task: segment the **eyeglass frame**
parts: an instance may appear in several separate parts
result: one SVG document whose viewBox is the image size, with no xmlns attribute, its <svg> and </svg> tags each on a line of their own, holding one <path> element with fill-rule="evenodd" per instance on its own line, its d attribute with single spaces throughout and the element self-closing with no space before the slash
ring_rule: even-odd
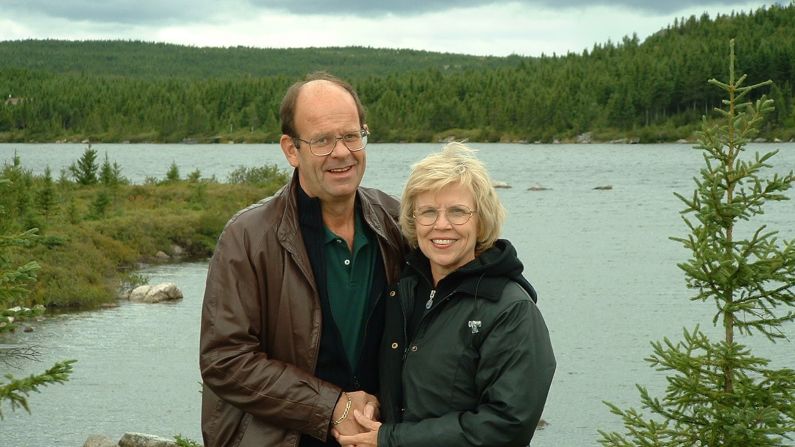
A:
<svg viewBox="0 0 795 447">
<path fill-rule="evenodd" d="M 477 213 L 477 209 L 472 209 L 465 205 L 455 205 L 445 208 L 428 207 L 421 209 L 416 209 L 412 211 L 412 217 L 415 223 L 425 226 L 430 226 L 435 224 L 443 212 L 449 224 L 459 226 L 465 224 L 470 221 L 473 215 Z M 467 218 L 463 222 L 457 223 L 451 221 L 447 215 L 447 210 L 450 208 L 460 208 L 466 210 Z M 417 217 L 417 211 L 426 211 L 433 210 L 436 212 L 436 216 L 432 222 L 426 224 L 419 221 Z"/>
<path fill-rule="evenodd" d="M 330 147 L 329 151 L 323 154 L 316 153 L 312 148 L 312 143 L 314 142 L 302 139 L 296 136 L 290 136 L 297 149 L 300 149 L 300 144 L 297 144 L 296 141 L 306 143 L 309 147 L 310 152 L 314 155 L 319 157 L 323 157 L 327 156 L 333 152 L 338 142 L 342 141 L 343 145 L 351 152 L 359 152 L 365 149 L 367 145 L 366 139 L 370 133 L 366 127 L 359 128 L 359 134 L 364 142 L 361 148 L 355 149 L 351 149 L 344 141 L 344 137 L 353 133 L 347 133 L 342 136 L 334 136 L 334 142 Z"/>
</svg>

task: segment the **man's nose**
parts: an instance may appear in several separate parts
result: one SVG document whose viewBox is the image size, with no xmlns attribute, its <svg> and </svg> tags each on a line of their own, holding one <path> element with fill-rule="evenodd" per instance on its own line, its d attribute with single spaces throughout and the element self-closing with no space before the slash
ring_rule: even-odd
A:
<svg viewBox="0 0 795 447">
<path fill-rule="evenodd" d="M 332 149 L 331 156 L 342 157 L 346 156 L 350 152 L 343 142 L 341 138 L 335 138 L 334 145 Z"/>
</svg>

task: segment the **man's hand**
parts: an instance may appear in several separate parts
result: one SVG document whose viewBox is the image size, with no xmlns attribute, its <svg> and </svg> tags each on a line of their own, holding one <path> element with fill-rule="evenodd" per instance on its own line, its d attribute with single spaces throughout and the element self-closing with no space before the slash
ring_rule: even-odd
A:
<svg viewBox="0 0 795 447">
<path fill-rule="evenodd" d="M 352 400 L 352 407 L 350 411 L 357 410 L 371 420 L 380 420 L 380 403 L 376 397 L 363 391 L 357 391 L 348 393 Z"/>
<path fill-rule="evenodd" d="M 382 424 L 379 422 L 371 420 L 366 417 L 357 410 L 355 410 L 352 415 L 355 419 L 366 431 L 362 433 L 350 435 L 343 435 L 336 431 L 332 431 L 333 434 L 337 441 L 343 446 L 368 447 L 377 447 L 378 443 L 378 434 L 380 427 Z"/>
<path fill-rule="evenodd" d="M 356 391 L 341 394 L 339 399 L 332 414 L 332 421 L 338 421 L 342 418 L 339 424 L 334 425 L 333 429 L 340 434 L 347 435 L 361 433 L 369 430 L 356 421 L 353 415 L 354 410 L 372 420 L 377 420 L 380 415 L 379 412 L 380 405 L 376 397 L 363 391 Z M 348 402 L 348 398 L 352 401 L 347 414 L 343 419 Z"/>
</svg>

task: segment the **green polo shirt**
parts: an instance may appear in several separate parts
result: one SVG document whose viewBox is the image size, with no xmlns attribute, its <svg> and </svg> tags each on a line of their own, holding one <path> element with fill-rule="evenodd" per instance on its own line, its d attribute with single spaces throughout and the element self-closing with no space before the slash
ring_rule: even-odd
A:
<svg viewBox="0 0 795 447">
<path fill-rule="evenodd" d="M 362 223 L 359 210 L 355 214 L 355 227 L 353 248 L 350 252 L 344 239 L 338 236 L 324 226 L 325 238 L 324 242 L 328 298 L 334 320 L 339 331 L 346 354 L 352 369 L 356 370 L 364 336 L 366 315 L 374 271 L 377 245 L 374 237 Z"/>
</svg>

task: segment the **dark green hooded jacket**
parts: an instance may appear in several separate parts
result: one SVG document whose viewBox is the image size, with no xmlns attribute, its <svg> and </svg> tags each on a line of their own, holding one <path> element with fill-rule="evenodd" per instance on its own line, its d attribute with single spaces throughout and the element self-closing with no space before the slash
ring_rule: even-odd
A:
<svg viewBox="0 0 795 447">
<path fill-rule="evenodd" d="M 434 291 L 427 258 L 418 250 L 412 253 L 397 285 L 389 290 L 386 298 L 387 316 L 380 362 L 381 412 L 384 422 L 378 433 L 378 447 L 463 446 L 527 446 L 541 417 L 556 365 L 546 325 L 536 304 L 536 292 L 521 274 L 523 267 L 512 245 L 506 240 L 498 240 L 493 247 L 441 280 Z M 417 326 L 413 338 L 406 326 Z M 415 300 L 421 300 L 430 306 L 415 306 Z M 416 308 L 424 314 L 412 320 Z"/>
</svg>

